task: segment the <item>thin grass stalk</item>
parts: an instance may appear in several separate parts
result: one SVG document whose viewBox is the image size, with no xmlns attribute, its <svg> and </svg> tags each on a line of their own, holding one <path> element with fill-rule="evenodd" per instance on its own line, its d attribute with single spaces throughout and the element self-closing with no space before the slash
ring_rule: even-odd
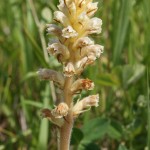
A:
<svg viewBox="0 0 150 150">
<path fill-rule="evenodd" d="M 32 0 L 28 0 L 31 10 L 33 17 L 35 21 L 35 23 L 38 29 L 40 37 L 41 42 L 44 55 L 45 60 L 48 64 L 49 60 L 48 55 L 46 49 L 46 44 L 45 39 L 43 33 L 44 29 L 38 18 L 35 8 L 34 4 Z"/>
<path fill-rule="evenodd" d="M 148 114 L 148 137 L 147 146 L 149 150 L 150 148 L 150 101 L 149 94 L 150 96 L 149 82 L 149 70 L 147 66 L 147 100 Z"/>
</svg>

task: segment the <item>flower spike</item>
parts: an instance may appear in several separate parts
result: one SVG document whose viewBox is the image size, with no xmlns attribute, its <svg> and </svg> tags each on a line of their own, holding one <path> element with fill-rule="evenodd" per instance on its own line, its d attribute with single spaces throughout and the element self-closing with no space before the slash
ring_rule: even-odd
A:
<svg viewBox="0 0 150 150">
<path fill-rule="evenodd" d="M 70 150 L 69 146 L 71 134 L 72 127 L 75 119 L 82 113 L 89 110 L 92 107 L 97 107 L 99 102 L 99 94 L 91 95 L 84 98 L 75 103 L 74 102 L 74 97 L 79 94 L 83 91 L 93 90 L 95 85 L 94 85 L 93 81 L 87 78 L 81 78 L 82 73 L 86 67 L 94 63 L 96 59 L 100 58 L 102 52 L 104 48 L 102 45 L 95 43 L 93 39 L 91 38 L 91 34 L 100 34 L 102 30 L 102 19 L 95 17 L 93 17 L 96 12 L 98 8 L 98 2 L 93 2 L 93 0 L 59 0 L 58 10 L 54 12 L 54 20 L 56 24 L 47 24 L 47 32 L 56 38 L 51 38 L 48 44 L 47 51 L 49 54 L 54 56 L 62 65 L 62 73 L 53 70 L 47 69 L 40 69 L 38 72 L 39 77 L 44 80 L 52 80 L 57 86 L 56 90 L 52 90 L 57 92 L 55 104 L 56 104 L 55 108 L 50 110 L 48 109 L 42 109 L 42 116 L 48 119 L 58 127 L 60 134 L 60 142 L 59 146 L 60 150 Z"/>
</svg>

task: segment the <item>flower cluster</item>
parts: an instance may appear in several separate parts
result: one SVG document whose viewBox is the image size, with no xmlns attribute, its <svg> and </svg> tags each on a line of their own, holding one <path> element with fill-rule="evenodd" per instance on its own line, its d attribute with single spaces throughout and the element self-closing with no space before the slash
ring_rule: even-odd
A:
<svg viewBox="0 0 150 150">
<path fill-rule="evenodd" d="M 60 4 L 58 5 L 59 11 L 54 12 L 54 19 L 58 24 L 59 25 L 51 24 L 47 25 L 47 32 L 50 34 L 54 34 L 57 38 L 57 39 L 49 43 L 48 48 L 47 47 L 48 53 L 49 53 L 55 56 L 58 60 L 60 62 L 64 65 L 64 75 L 69 77 L 74 75 L 79 75 L 83 70 L 86 66 L 92 63 L 96 60 L 97 57 L 98 59 L 103 51 L 103 46 L 94 43 L 92 39 L 87 36 L 94 33 L 98 34 L 101 33 L 102 20 L 98 18 L 94 17 L 95 18 L 91 18 L 95 13 L 97 11 L 97 7 L 98 3 L 96 2 L 94 3 L 90 1 L 92 0 L 60 0 Z"/>
<path fill-rule="evenodd" d="M 72 95 L 79 93 L 83 90 L 92 90 L 94 87 L 94 83 L 89 79 L 84 79 L 78 78 L 83 71 L 85 67 L 91 64 L 98 58 L 99 58 L 104 49 L 103 46 L 94 43 L 94 41 L 89 36 L 92 34 L 97 34 L 101 33 L 102 20 L 98 18 L 93 16 L 96 12 L 98 8 L 98 2 L 92 2 L 92 0 L 60 0 L 60 4 L 58 6 L 59 10 L 54 12 L 54 18 L 55 24 L 47 24 L 47 30 L 48 34 L 52 34 L 57 37 L 48 43 L 47 51 L 51 55 L 55 56 L 58 61 L 63 64 L 63 75 L 55 71 L 42 69 L 38 71 L 39 76 L 43 79 L 53 80 L 59 87 L 59 88 L 63 89 L 64 83 L 66 78 L 74 77 L 74 81 L 69 89 Z M 77 117 L 78 115 L 86 110 L 92 106 L 98 106 L 98 102 L 99 96 L 97 95 L 93 95 L 85 98 L 76 103 L 73 107 L 69 108 L 65 102 L 61 103 L 52 110 L 50 112 L 51 116 L 53 116 L 56 120 L 65 117 L 71 108 L 74 116 Z"/>
</svg>

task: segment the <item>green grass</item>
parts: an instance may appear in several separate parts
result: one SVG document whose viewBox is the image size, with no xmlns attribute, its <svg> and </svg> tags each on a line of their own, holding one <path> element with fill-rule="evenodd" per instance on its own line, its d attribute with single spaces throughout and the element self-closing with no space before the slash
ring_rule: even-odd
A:
<svg viewBox="0 0 150 150">
<path fill-rule="evenodd" d="M 103 31 L 101 35 L 93 36 L 96 42 L 105 46 L 105 50 L 100 59 L 92 66 L 88 67 L 82 76 L 92 79 L 95 83 L 95 89 L 91 93 L 100 93 L 100 106 L 80 116 L 76 122 L 72 140 L 72 144 L 75 150 L 97 150 L 103 147 L 106 147 L 111 150 L 143 150 L 148 146 L 150 150 L 150 117 L 149 94 L 149 88 L 150 61 L 149 57 L 150 51 L 150 28 L 150 1 L 146 0 L 118 0 L 102 1 L 98 4 L 100 8 L 96 15 L 103 19 Z M 50 57 L 48 62 L 44 59 L 43 46 L 41 42 L 39 31 L 32 15 L 30 3 L 26 0 L 8 0 L 7 3 L 4 1 L 0 1 L 0 74 L 0 150 L 3 149 L 11 150 L 24 148 L 33 150 L 36 149 L 47 149 L 56 150 L 56 136 L 55 129 L 51 123 L 45 119 L 41 119 L 40 110 L 45 107 L 49 108 L 53 108 L 52 93 L 49 84 L 44 81 L 40 81 L 36 75 L 36 71 L 41 68 L 61 69 L 57 61 Z M 58 0 L 42 0 L 36 1 L 34 0 L 34 4 L 38 18 L 43 26 L 48 23 L 52 22 L 52 12 L 57 9 Z M 48 37 L 45 31 L 42 32 L 43 37 L 46 42 L 53 36 Z M 91 133 L 91 128 L 96 129 Z M 88 93 L 83 93 L 84 97 Z"/>
<path fill-rule="evenodd" d="M 148 149 L 150 149 L 150 100 L 149 93 L 150 95 L 149 89 L 150 91 L 149 86 L 149 71 L 148 73 L 149 69 L 147 69 L 147 99 L 148 113 L 148 132 L 147 145 Z"/>
</svg>

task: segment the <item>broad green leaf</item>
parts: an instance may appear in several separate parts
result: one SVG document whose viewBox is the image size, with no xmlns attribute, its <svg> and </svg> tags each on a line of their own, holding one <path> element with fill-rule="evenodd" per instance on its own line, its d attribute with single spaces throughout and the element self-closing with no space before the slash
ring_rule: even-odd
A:
<svg viewBox="0 0 150 150">
<path fill-rule="evenodd" d="M 81 130 L 77 128 L 73 128 L 73 130 L 71 140 L 71 144 L 74 145 L 78 145 L 82 139 L 83 138 L 83 134 Z"/>
<path fill-rule="evenodd" d="M 121 133 L 116 129 L 112 126 L 109 126 L 107 134 L 110 135 L 108 136 L 114 139 L 120 139 L 121 137 Z"/>
<path fill-rule="evenodd" d="M 82 129 L 84 136 L 84 137 L 81 142 L 79 146 L 79 148 L 85 147 L 86 146 L 90 143 L 96 140 L 100 140 L 101 139 L 106 135 L 110 137 L 111 138 L 118 140 L 122 137 L 122 127 L 120 123 L 114 120 L 110 120 L 105 118 L 96 118 L 94 119 L 93 119 L 87 122 L 86 123 L 82 128 Z"/>
<path fill-rule="evenodd" d="M 142 119 L 138 118 L 135 118 L 132 122 L 130 126 L 129 127 L 129 128 L 131 135 L 130 135 L 133 140 L 137 135 L 139 135 L 142 129 L 143 129 L 142 126 Z"/>
<path fill-rule="evenodd" d="M 96 83 L 101 85 L 104 86 L 114 86 L 119 84 L 118 80 L 114 74 L 100 74 L 97 79 L 96 82 Z"/>
<path fill-rule="evenodd" d="M 92 141 L 97 139 L 101 139 L 107 132 L 109 126 L 109 122 L 108 120 L 104 118 L 105 119 L 101 118 L 97 118 L 93 119 L 88 122 L 82 127 L 82 132 L 83 130 L 84 136 L 83 141 Z"/>
<path fill-rule="evenodd" d="M 115 120 L 111 120 L 110 122 L 110 126 L 109 126 L 107 134 L 112 138 L 114 139 L 118 139 L 118 140 L 122 137 L 122 133 L 123 133 L 121 122 L 120 124 L 119 122 Z"/>
<path fill-rule="evenodd" d="M 120 143 L 118 150 L 128 150 L 125 145 L 121 144 Z"/>
<path fill-rule="evenodd" d="M 79 146 L 78 149 L 79 150 L 100 150 L 99 146 L 93 143 L 88 143 L 90 144 L 85 145 L 87 144 L 83 145 L 85 144 Z"/>
</svg>

